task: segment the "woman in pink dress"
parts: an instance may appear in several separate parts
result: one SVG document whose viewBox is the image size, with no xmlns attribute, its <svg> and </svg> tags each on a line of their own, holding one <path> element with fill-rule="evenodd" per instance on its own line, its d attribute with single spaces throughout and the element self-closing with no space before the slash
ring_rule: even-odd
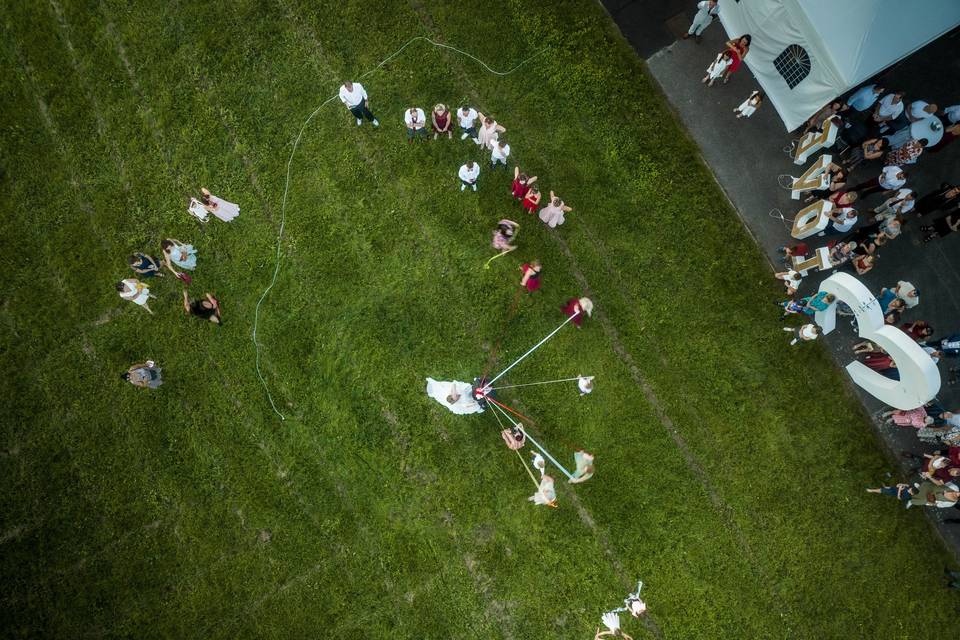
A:
<svg viewBox="0 0 960 640">
<path fill-rule="evenodd" d="M 911 410 L 892 410 L 880 415 L 888 424 L 894 424 L 901 427 L 911 427 L 920 429 L 933 423 L 933 418 L 929 417 L 923 405 Z"/>
</svg>

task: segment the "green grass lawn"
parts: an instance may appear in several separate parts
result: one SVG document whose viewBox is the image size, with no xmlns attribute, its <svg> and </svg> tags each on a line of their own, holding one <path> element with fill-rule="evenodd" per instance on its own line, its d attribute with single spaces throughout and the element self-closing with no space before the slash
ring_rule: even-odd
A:
<svg viewBox="0 0 960 640">
<path fill-rule="evenodd" d="M 640 577 L 651 613 L 648 623 L 624 622 L 634 638 L 921 638 L 950 624 L 957 598 L 939 586 L 946 555 L 919 512 L 863 492 L 891 471 L 846 380 L 818 345 L 789 348 L 772 304 L 780 289 L 645 72 L 597 3 L 587 2 L 327 2 L 237 0 L 229 3 L 46 0 L 11 4 L 3 14 L 2 135 L 2 399 L 0 530 L 2 637 L 331 638 L 586 638 Z M 558 485 L 558 510 L 529 505 L 533 488 L 515 455 L 502 446 L 491 415 L 455 417 L 423 395 L 424 377 L 468 380 L 481 371 L 497 342 L 496 365 L 505 366 L 561 321 L 560 303 L 588 292 L 598 310 L 579 332 L 570 326 L 507 377 L 515 383 L 587 373 L 597 375 L 597 392 L 580 399 L 572 384 L 503 391 L 501 397 L 537 418 L 536 434 L 568 463 L 575 444 L 597 454 L 597 475 L 583 486 Z M 479 194 L 460 193 L 455 170 L 479 151 L 466 141 L 405 144 L 402 110 L 468 102 L 498 117 L 517 161 L 576 209 L 554 233 L 512 206 L 507 173 L 481 173 Z M 276 418 L 256 377 L 251 334 L 254 306 L 272 276 L 287 158 L 302 121 L 348 77 L 356 78 L 417 34 L 456 45 L 502 71 L 546 47 L 518 72 L 499 78 L 458 54 L 418 42 L 364 81 L 382 126 L 357 128 L 338 101 L 319 112 L 304 133 L 292 167 L 280 277 L 261 310 L 262 368 L 286 421 Z M 152 281 L 154 317 L 119 299 L 113 289 L 132 250 L 158 251 L 165 236 L 192 242 L 201 252 L 192 291 L 214 291 L 225 305 L 223 328 L 183 316 L 173 278 Z M 199 226 L 184 209 L 201 185 L 243 207 L 237 221 Z M 493 225 L 510 215 L 521 223 L 520 250 L 484 269 Z M 544 262 L 544 288 L 510 313 L 521 261 L 538 257 Z M 137 390 L 117 377 L 131 364 L 151 357 L 164 368 L 165 384 L 156 391 Z"/>
</svg>

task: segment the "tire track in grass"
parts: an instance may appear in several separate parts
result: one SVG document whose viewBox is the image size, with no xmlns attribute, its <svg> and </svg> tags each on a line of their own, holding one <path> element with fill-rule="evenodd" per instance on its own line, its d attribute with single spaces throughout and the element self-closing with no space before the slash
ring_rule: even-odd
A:
<svg viewBox="0 0 960 640">
<path fill-rule="evenodd" d="M 168 171 L 176 180 L 182 189 L 186 187 L 183 175 L 174 167 L 170 150 L 164 141 L 162 130 L 151 108 L 141 84 L 127 54 L 122 38 L 116 27 L 109 11 L 103 0 L 99 0 L 98 4 L 100 12 L 104 20 L 103 25 L 117 55 L 121 62 L 131 86 L 139 102 L 139 112 L 156 144 L 157 148 Z"/>
<path fill-rule="evenodd" d="M 96 93 L 92 91 L 71 38 L 69 26 L 63 8 L 57 0 L 47 0 L 53 13 L 68 53 L 71 65 L 85 98 L 91 105 L 99 137 L 105 141 L 107 136 L 107 127 L 102 108 Z M 118 150 L 114 146 L 110 154 L 127 198 L 131 199 L 131 186 Z"/>
<path fill-rule="evenodd" d="M 24 56 L 14 36 L 5 25 L 4 32 L 6 45 L 5 50 L 16 66 L 20 67 L 24 73 L 20 83 L 25 93 L 34 100 L 45 131 L 52 142 L 66 169 L 69 183 L 75 195 L 77 204 L 82 211 L 89 216 L 94 233 L 103 249 L 109 252 L 111 248 L 105 236 L 99 232 L 94 209 L 90 201 L 84 196 L 79 177 L 75 170 L 71 152 L 67 146 L 50 112 L 49 107 L 38 89 L 33 68 Z M 65 293 L 62 278 L 57 274 L 50 276 L 64 294 Z"/>
<path fill-rule="evenodd" d="M 582 503 L 571 488 L 570 495 L 572 496 L 579 519 L 588 527 L 600 545 L 603 552 L 610 560 L 615 572 L 625 587 L 633 588 L 635 577 L 630 574 L 619 560 L 608 535 L 604 529 L 597 525 L 589 510 Z M 429 32 L 432 38 L 440 42 L 444 40 L 438 32 L 432 18 L 423 6 L 418 0 L 410 0 L 411 6 Z M 468 93 L 475 103 L 481 104 L 478 91 L 464 71 L 457 64 L 450 64 L 462 82 L 468 87 Z M 653 620 L 648 616 L 643 620 L 646 627 L 659 638 L 663 637 L 662 632 Z"/>
</svg>

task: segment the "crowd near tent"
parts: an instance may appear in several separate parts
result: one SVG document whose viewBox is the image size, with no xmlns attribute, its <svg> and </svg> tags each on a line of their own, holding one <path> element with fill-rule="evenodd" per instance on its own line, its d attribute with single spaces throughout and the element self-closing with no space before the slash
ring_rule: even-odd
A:
<svg viewBox="0 0 960 640">
<path fill-rule="evenodd" d="M 750 51 L 745 61 L 781 117 L 788 130 L 793 130 L 829 101 L 855 87 L 960 24 L 960 0 L 719 0 L 721 21 L 730 38 L 746 34 L 753 36 Z"/>
</svg>

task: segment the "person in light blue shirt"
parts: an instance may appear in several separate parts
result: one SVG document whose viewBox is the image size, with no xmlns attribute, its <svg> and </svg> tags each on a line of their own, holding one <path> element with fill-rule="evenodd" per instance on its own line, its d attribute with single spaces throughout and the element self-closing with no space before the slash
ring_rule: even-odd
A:
<svg viewBox="0 0 960 640">
<path fill-rule="evenodd" d="M 852 94 L 846 101 L 846 107 L 851 108 L 859 112 L 863 112 L 871 108 L 883 93 L 884 89 L 874 84 L 872 85 L 865 85 Z"/>
</svg>

